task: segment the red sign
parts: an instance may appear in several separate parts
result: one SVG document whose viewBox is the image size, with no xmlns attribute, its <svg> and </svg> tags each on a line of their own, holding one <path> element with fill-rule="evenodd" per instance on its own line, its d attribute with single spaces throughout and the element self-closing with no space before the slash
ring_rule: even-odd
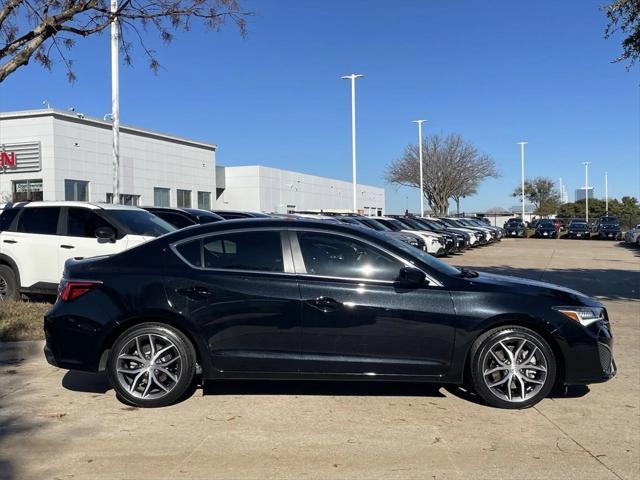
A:
<svg viewBox="0 0 640 480">
<path fill-rule="evenodd" d="M 8 167 L 9 168 L 14 168 L 16 167 L 16 163 L 15 152 L 6 152 L 2 151 L 1 153 L 0 151 L 0 168 Z"/>
</svg>

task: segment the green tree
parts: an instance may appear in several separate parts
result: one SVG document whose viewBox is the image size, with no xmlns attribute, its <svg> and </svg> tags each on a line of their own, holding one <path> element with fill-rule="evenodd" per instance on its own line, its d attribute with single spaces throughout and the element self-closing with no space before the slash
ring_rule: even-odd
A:
<svg viewBox="0 0 640 480">
<path fill-rule="evenodd" d="M 608 24 L 605 30 L 605 38 L 609 38 L 619 30 L 625 36 L 622 42 L 622 53 L 616 58 L 615 62 L 629 61 L 628 69 L 640 58 L 640 0 L 615 0 L 611 4 L 601 7 L 606 14 L 608 20 Z"/>
<path fill-rule="evenodd" d="M 534 205 L 534 214 L 541 216 L 548 216 L 557 212 L 560 201 L 560 194 L 555 188 L 555 183 L 551 178 L 538 177 L 532 180 L 525 180 L 524 191 L 525 197 L 530 203 Z M 522 198 L 522 190 L 520 185 L 513 190 L 512 196 Z"/>
</svg>

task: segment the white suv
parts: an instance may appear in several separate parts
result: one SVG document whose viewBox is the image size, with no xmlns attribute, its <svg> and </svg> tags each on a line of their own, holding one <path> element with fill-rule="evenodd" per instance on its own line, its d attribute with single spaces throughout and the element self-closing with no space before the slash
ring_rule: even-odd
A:
<svg viewBox="0 0 640 480">
<path fill-rule="evenodd" d="M 65 263 L 68 258 L 83 258 L 117 253 L 174 230 L 172 226 L 149 212 L 135 207 L 105 204 L 94 204 L 82 202 L 30 202 L 5 207 L 0 215 L 0 299 L 17 299 L 23 293 L 55 294 Z"/>
</svg>

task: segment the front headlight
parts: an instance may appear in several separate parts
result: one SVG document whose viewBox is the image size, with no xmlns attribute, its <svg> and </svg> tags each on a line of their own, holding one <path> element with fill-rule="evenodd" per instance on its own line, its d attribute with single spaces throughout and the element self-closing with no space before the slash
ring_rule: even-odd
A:
<svg viewBox="0 0 640 480">
<path fill-rule="evenodd" d="M 558 311 L 570 319 L 580 323 L 584 326 L 587 326 L 595 322 L 605 319 L 605 310 L 601 307 L 554 307 L 554 309 Z"/>
</svg>

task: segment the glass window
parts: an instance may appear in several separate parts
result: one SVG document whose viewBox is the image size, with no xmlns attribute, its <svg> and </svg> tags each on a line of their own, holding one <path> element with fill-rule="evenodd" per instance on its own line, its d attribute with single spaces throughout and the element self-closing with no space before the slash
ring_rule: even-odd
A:
<svg viewBox="0 0 640 480">
<path fill-rule="evenodd" d="M 170 189 L 166 188 L 154 187 L 154 206 L 163 207 L 170 207 Z"/>
<path fill-rule="evenodd" d="M 10 226 L 17 214 L 20 210 L 16 208 L 4 210 L 0 214 L 0 232 L 7 230 Z"/>
<path fill-rule="evenodd" d="M 89 209 L 83 208 L 68 208 L 67 225 L 67 235 L 75 237 L 96 238 L 95 232 L 98 228 L 105 227 L 110 227 L 115 230 L 110 224 L 101 217 Z"/>
<path fill-rule="evenodd" d="M 202 244 L 201 240 L 195 240 L 190 242 L 184 243 L 177 247 L 177 250 L 184 259 L 190 264 L 198 267 L 202 267 Z"/>
<path fill-rule="evenodd" d="M 23 211 L 19 218 L 17 228 L 18 232 L 37 234 L 55 235 L 57 231 L 58 220 L 60 212 L 60 207 L 26 207 Z"/>
<path fill-rule="evenodd" d="M 307 273 L 325 276 L 348 278 L 366 278 L 381 280 L 393 281 L 397 279 L 400 270 L 405 264 L 389 256 L 377 249 L 363 242 L 343 236 L 312 232 L 299 232 L 298 237 Z"/>
<path fill-rule="evenodd" d="M 13 202 L 32 201 L 43 201 L 43 183 L 42 179 L 36 179 L 34 180 L 23 180 L 13 181 L 13 193 L 12 197 Z"/>
<path fill-rule="evenodd" d="M 177 192 L 177 207 L 180 208 L 191 208 L 191 191 L 189 190 L 184 190 L 178 189 Z"/>
<path fill-rule="evenodd" d="M 70 201 L 88 201 L 88 188 L 89 182 L 87 181 L 73 180 L 65 179 L 65 200 Z"/>
<path fill-rule="evenodd" d="M 140 195 L 124 194 L 119 194 L 119 204 L 131 206 L 139 206 L 139 201 Z M 106 193 L 106 203 L 113 204 L 113 193 Z"/>
<path fill-rule="evenodd" d="M 144 236 L 156 237 L 175 230 L 173 226 L 151 213 L 143 210 L 133 209 L 104 209 L 106 215 L 121 227 L 121 230 L 129 234 Z"/>
<path fill-rule="evenodd" d="M 186 216 L 181 214 L 169 211 L 153 211 L 153 213 L 159 217 L 172 225 L 178 229 L 181 229 L 195 224 L 196 223 Z"/>
<path fill-rule="evenodd" d="M 284 270 L 280 233 L 275 231 L 255 231 L 249 232 L 229 233 L 208 238 L 203 241 L 203 263 L 205 268 L 243 270 L 273 272 L 283 272 Z"/>
<path fill-rule="evenodd" d="M 198 207 L 199 209 L 210 210 L 211 206 L 211 194 L 212 193 L 208 192 L 199 191 L 197 195 L 198 195 Z"/>
</svg>

